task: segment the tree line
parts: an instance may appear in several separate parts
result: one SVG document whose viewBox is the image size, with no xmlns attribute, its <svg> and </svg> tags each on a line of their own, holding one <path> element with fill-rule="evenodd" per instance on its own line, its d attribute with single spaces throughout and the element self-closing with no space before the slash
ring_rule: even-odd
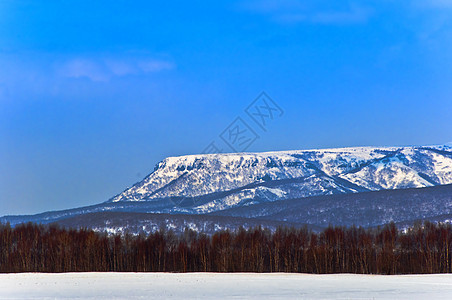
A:
<svg viewBox="0 0 452 300">
<path fill-rule="evenodd" d="M 187 230 L 182 234 L 162 230 L 146 235 L 109 235 L 86 229 L 67 229 L 52 225 L 23 224 L 12 228 L 8 225 L 0 225 L 0 272 L 104 272 L 108 271 L 125 272 L 294 272 L 326 274 L 333 273 L 388 274 L 451 273 L 452 229 L 451 224 L 435 224 L 427 222 L 400 232 L 393 223 L 377 229 L 330 227 L 319 233 L 311 231 L 306 228 L 279 228 L 275 231 L 261 228 L 245 229 L 218 232 L 210 236 Z"/>
</svg>

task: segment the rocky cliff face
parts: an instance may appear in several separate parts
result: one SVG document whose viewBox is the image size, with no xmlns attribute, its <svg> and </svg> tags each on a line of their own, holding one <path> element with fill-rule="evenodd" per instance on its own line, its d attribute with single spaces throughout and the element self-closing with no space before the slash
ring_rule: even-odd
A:
<svg viewBox="0 0 452 300">
<path fill-rule="evenodd" d="M 253 153 L 215 154 L 170 157 L 157 164 L 154 171 L 142 181 L 107 201 L 118 202 L 140 201 L 155 202 L 155 212 L 207 213 L 242 206 L 247 206 L 259 203 L 321 195 L 353 193 L 357 192 L 432 186 L 452 183 L 452 146 L 425 146 L 423 147 L 368 147 Z"/>
</svg>

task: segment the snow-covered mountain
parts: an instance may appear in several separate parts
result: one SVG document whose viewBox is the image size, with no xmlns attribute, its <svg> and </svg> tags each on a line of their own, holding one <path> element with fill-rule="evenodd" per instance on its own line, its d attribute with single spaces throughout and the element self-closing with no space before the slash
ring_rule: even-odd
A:
<svg viewBox="0 0 452 300">
<path fill-rule="evenodd" d="M 448 145 L 440 146 L 406 147 L 366 147 L 254 153 L 213 154 L 170 157 L 157 164 L 153 172 L 141 181 L 108 201 L 115 202 L 145 201 L 154 207 L 154 212 L 177 213 L 207 213 L 260 203 L 322 195 L 353 193 L 368 191 L 425 187 L 452 183 L 452 147 Z"/>
<path fill-rule="evenodd" d="M 157 164 L 154 171 L 143 180 L 105 202 L 90 206 L 26 216 L 5 216 L 0 218 L 0 223 L 8 222 L 13 226 L 25 222 L 48 223 L 56 222 L 66 226 L 81 227 L 88 226 L 97 230 L 142 232 L 162 227 L 181 230 L 185 226 L 209 232 L 219 228 L 236 228 L 241 225 L 254 226 L 259 224 L 271 228 L 284 224 L 291 226 L 307 224 L 314 229 L 329 225 L 355 225 L 367 227 L 382 225 L 390 221 L 400 224 L 411 224 L 416 220 L 428 220 L 442 222 L 450 222 L 452 215 L 452 146 L 439 146 L 409 147 L 371 147 L 252 153 L 194 155 L 168 158 Z"/>
<path fill-rule="evenodd" d="M 135 212 L 129 207 L 115 207 L 118 203 L 110 203 L 110 209 L 76 215 L 56 221 L 59 225 L 71 228 L 91 228 L 97 231 L 118 232 L 149 233 L 162 228 L 169 229 L 182 233 L 186 228 L 210 234 L 222 229 L 236 230 L 240 227 L 249 228 L 260 226 L 273 230 L 280 226 L 297 227 L 306 227 L 318 231 L 323 229 L 330 225 L 341 226 L 347 226 L 358 225 L 366 228 L 380 226 L 393 222 L 400 228 L 412 227 L 415 223 L 425 221 L 447 223 L 452 223 L 452 184 L 432 187 L 374 191 L 369 192 L 319 196 L 270 202 L 232 208 L 207 214 L 162 214 Z M 136 209 L 147 203 L 139 202 L 132 202 Z M 146 211 L 142 206 L 140 211 Z"/>
</svg>

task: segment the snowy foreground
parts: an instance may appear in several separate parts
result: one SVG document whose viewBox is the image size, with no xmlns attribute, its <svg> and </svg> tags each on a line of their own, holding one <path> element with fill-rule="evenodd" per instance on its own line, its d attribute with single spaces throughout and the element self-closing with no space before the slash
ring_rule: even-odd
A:
<svg viewBox="0 0 452 300">
<path fill-rule="evenodd" d="M 288 274 L 284 273 L 272 274 L 260 274 L 238 273 L 233 274 L 203 273 L 73 273 L 56 274 L 25 273 L 21 274 L 0 274 L 0 299 L 38 299 L 59 298 L 68 299 L 72 298 L 113 299 L 135 298 L 148 299 L 163 298 L 179 299 L 202 298 L 206 299 L 217 298 L 251 298 L 260 299 L 267 298 L 280 299 L 284 298 L 349 299 L 452 299 L 452 274 L 432 275 L 413 275 L 393 276 L 344 274 L 326 275 Z"/>
</svg>

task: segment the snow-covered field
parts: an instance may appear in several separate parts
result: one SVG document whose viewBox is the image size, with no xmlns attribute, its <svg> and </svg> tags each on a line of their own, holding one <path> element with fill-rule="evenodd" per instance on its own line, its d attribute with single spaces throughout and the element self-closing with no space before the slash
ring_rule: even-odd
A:
<svg viewBox="0 0 452 300">
<path fill-rule="evenodd" d="M 123 299 L 127 298 L 154 299 L 180 299 L 245 298 L 263 299 L 267 298 L 280 299 L 286 298 L 311 299 L 452 299 L 452 274 L 430 275 L 411 275 L 393 276 L 344 274 L 326 275 L 288 274 L 284 273 L 262 274 L 236 273 L 185 273 L 181 274 L 173 273 L 70 273 L 58 274 L 25 273 L 21 274 L 0 274 L 0 299 L 70 299 L 79 298 L 88 299 Z"/>
</svg>

